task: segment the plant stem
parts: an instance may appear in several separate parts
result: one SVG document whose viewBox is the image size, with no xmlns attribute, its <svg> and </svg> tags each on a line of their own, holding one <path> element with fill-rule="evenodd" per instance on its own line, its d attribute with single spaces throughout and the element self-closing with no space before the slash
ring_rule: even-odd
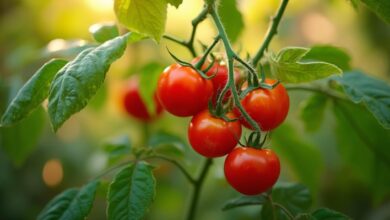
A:
<svg viewBox="0 0 390 220">
<path fill-rule="evenodd" d="M 199 198 L 202 186 L 204 182 L 206 176 L 212 163 L 212 159 L 210 158 L 209 158 L 205 160 L 203 167 L 199 176 L 192 186 L 194 186 L 194 190 L 192 196 L 189 210 L 187 216 L 187 220 L 193 220 L 195 217 L 196 210 L 198 203 Z"/>
<path fill-rule="evenodd" d="M 155 156 L 150 156 L 143 159 L 160 159 L 168 162 L 176 166 L 183 174 L 191 184 L 196 184 L 196 181 L 182 165 L 178 162 L 177 161 L 167 157 L 160 155 L 153 155 Z"/>
<path fill-rule="evenodd" d="M 226 53 L 228 64 L 228 81 L 223 89 L 219 95 L 217 101 L 218 105 L 222 105 L 223 98 L 228 90 L 230 89 L 236 106 L 244 117 L 249 123 L 249 124 L 259 132 L 261 132 L 259 125 L 252 119 L 246 111 L 241 104 L 240 100 L 234 81 L 234 67 L 233 62 L 238 57 L 233 50 L 224 28 L 217 11 L 214 5 L 210 5 L 210 13 L 219 33 L 224 45 Z"/>
<path fill-rule="evenodd" d="M 278 26 L 286 8 L 289 0 L 282 0 L 282 1 L 278 9 L 276 14 L 272 19 L 272 20 L 271 24 L 269 28 L 262 44 L 252 60 L 252 64 L 256 67 L 258 63 L 262 57 L 265 51 L 269 46 L 270 43 L 272 39 L 277 33 Z"/>
<path fill-rule="evenodd" d="M 292 91 L 297 90 L 314 92 L 323 94 L 330 97 L 330 98 L 347 101 L 351 101 L 341 94 L 332 90 L 327 89 L 319 87 L 317 87 L 306 85 L 285 85 L 286 89 Z"/>
</svg>

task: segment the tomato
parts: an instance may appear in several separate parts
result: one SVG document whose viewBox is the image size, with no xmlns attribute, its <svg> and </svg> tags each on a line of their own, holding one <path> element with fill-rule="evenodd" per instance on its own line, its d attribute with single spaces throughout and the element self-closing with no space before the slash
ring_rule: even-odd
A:
<svg viewBox="0 0 390 220">
<path fill-rule="evenodd" d="M 188 135 L 190 143 L 193 149 L 200 154 L 206 157 L 210 158 L 215 157 L 219 157 L 228 154 L 237 144 L 241 136 L 241 125 L 239 121 L 228 122 L 220 118 L 213 117 L 208 110 L 204 110 L 193 117 L 190 123 L 188 131 Z M 228 113 L 226 116 L 230 119 L 238 118 L 232 113 Z"/>
<path fill-rule="evenodd" d="M 156 94 L 154 97 L 155 109 L 154 116 L 150 115 L 145 104 L 140 95 L 139 88 L 139 80 L 138 76 L 134 75 L 129 79 L 123 92 L 123 105 L 126 112 L 130 115 L 142 121 L 149 121 L 153 119 L 162 113 L 163 109 L 161 105 L 157 99 L 157 98 Z"/>
<path fill-rule="evenodd" d="M 216 61 L 215 62 L 211 68 L 206 72 L 206 75 L 210 76 L 215 75 L 211 80 L 213 84 L 214 93 L 213 96 L 213 100 L 214 104 L 216 103 L 219 93 L 222 91 L 226 84 L 228 80 L 228 67 L 224 64 L 220 62 Z M 242 79 L 240 71 L 238 69 L 234 69 L 234 80 L 236 85 L 240 84 L 241 79 Z M 232 91 L 228 90 L 225 95 L 223 99 L 224 103 L 225 102 L 231 97 L 231 92 Z M 201 69 L 204 70 L 210 65 L 210 62 L 206 60 L 207 61 L 203 64 Z M 200 57 L 196 57 L 191 63 L 194 65 L 199 61 Z"/>
<path fill-rule="evenodd" d="M 209 99 L 212 97 L 213 91 L 213 87 L 212 82 L 201 77 L 194 69 L 177 64 L 173 64 L 165 69 L 163 73 L 160 76 L 157 88 L 157 95 L 163 107 L 169 112 L 174 115 L 183 117 L 187 116 L 191 116 L 207 108 Z"/>
<path fill-rule="evenodd" d="M 271 149 L 258 149 L 247 147 L 237 147 L 225 158 L 224 169 L 225 177 L 231 186 L 239 192 L 246 195 L 256 195 L 265 192 L 275 184 L 280 174 L 280 163 L 277 155 Z"/>
<path fill-rule="evenodd" d="M 245 96 L 241 101 L 242 105 L 250 116 L 254 119 L 263 131 L 268 131 L 273 129 L 280 125 L 284 121 L 287 116 L 289 108 L 289 98 L 288 94 L 286 90 L 282 84 L 278 84 L 274 89 L 268 89 L 260 88 L 252 91 Z M 240 120 L 243 125 L 248 128 L 253 129 L 251 125 L 242 117 L 240 117 Z M 270 79 L 266 79 L 266 83 L 270 85 L 274 84 L 277 80 Z M 235 109 L 236 114 L 240 115 L 239 109 Z"/>
</svg>

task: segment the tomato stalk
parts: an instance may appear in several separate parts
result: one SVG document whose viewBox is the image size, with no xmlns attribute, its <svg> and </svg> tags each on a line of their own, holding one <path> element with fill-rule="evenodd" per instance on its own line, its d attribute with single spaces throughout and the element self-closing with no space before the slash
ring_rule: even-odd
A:
<svg viewBox="0 0 390 220">
<path fill-rule="evenodd" d="M 278 9 L 276 14 L 272 19 L 272 21 L 265 37 L 263 42 L 255 55 L 252 60 L 252 64 L 256 67 L 261 58 L 263 57 L 265 50 L 267 50 L 272 39 L 277 33 L 279 24 L 287 6 L 289 0 L 282 0 L 282 1 Z"/>
</svg>

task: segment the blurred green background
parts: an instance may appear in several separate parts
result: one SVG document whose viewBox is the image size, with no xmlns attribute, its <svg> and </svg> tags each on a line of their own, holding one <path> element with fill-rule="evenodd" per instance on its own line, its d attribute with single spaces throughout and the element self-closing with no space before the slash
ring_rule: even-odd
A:
<svg viewBox="0 0 390 220">
<path fill-rule="evenodd" d="M 167 113 L 146 128 L 144 124 L 129 117 L 121 109 L 120 96 L 124 83 L 129 76 L 136 73 L 146 64 L 157 61 L 165 66 L 173 62 L 167 53 L 166 46 L 177 55 L 190 60 L 190 54 L 178 45 L 162 40 L 160 46 L 151 41 L 144 41 L 129 46 L 124 57 L 113 64 L 107 75 L 105 84 L 90 104 L 79 113 L 71 117 L 55 135 L 51 129 L 45 112 L 41 109 L 21 124 L 12 128 L 0 128 L 0 219 L 34 219 L 48 201 L 66 188 L 80 186 L 98 174 L 108 166 L 108 157 L 104 150 L 104 143 L 122 135 L 128 135 L 133 147 L 145 145 L 145 135 L 151 136 L 158 131 L 170 133 L 187 142 L 186 132 L 189 120 L 173 117 Z M 330 107 L 326 108 L 324 122 L 317 132 L 306 132 L 299 116 L 299 109 L 309 95 L 303 92 L 290 92 L 291 106 L 288 118 L 284 125 L 273 133 L 267 146 L 275 147 L 282 157 L 282 175 L 279 181 L 301 182 L 310 188 L 315 201 L 313 207 L 325 206 L 345 213 L 355 219 L 390 219 L 390 167 L 382 163 L 336 115 Z M 79 49 L 93 41 L 87 29 L 94 23 L 115 21 L 111 0 L 14 0 L 0 2 L 0 113 L 4 112 L 6 106 L 24 82 L 46 61 L 54 55 L 71 59 Z M 314 0 L 309 1 L 291 1 L 280 26 L 280 31 L 270 47 L 274 52 L 285 46 L 305 46 L 328 44 L 343 48 L 351 57 L 351 66 L 389 82 L 390 76 L 390 27 L 361 5 L 355 10 L 349 1 L 341 0 Z M 157 196 L 146 219 L 181 219 L 186 211 L 190 186 L 179 172 L 169 164 L 159 163 L 154 173 L 157 179 Z M 225 182 L 223 174 L 223 158 L 218 158 L 208 176 L 198 210 L 198 219 L 256 219 L 259 214 L 260 207 L 248 207 L 225 212 L 219 211 L 225 201 L 239 195 Z M 269 0 L 240 0 L 238 5 L 243 17 L 245 27 L 235 45 L 236 49 L 253 54 L 257 49 L 268 26 L 269 19 L 280 2 Z M 202 1 L 185 0 L 178 10 L 169 6 L 166 32 L 185 39 L 190 33 L 190 23 L 202 7 Z M 203 159 L 186 146 L 182 156 L 173 155 L 195 174 Z M 105 208 L 104 187 L 102 187 L 89 219 L 105 219 Z M 209 20 L 200 25 L 197 38 L 208 44 L 216 33 Z M 362 116 L 360 122 L 369 136 L 376 128 L 363 110 L 359 109 L 353 114 L 357 117 Z M 385 144 L 390 147 L 389 132 L 385 131 L 371 137 L 370 145 Z"/>
</svg>

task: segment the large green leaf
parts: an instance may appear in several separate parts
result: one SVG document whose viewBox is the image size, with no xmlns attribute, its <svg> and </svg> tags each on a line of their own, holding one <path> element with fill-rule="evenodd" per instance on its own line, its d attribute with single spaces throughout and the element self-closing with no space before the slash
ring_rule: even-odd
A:
<svg viewBox="0 0 390 220">
<path fill-rule="evenodd" d="M 119 31 L 116 25 L 114 24 L 93 24 L 89 29 L 90 32 L 95 40 L 100 43 L 104 43 L 106 41 L 114 38 L 119 36 Z"/>
<path fill-rule="evenodd" d="M 244 24 L 241 13 L 238 11 L 237 6 L 236 0 L 230 0 L 228 1 L 220 1 L 220 4 L 218 9 L 221 19 L 226 31 L 229 38 L 232 42 L 234 42 L 238 39 L 239 35 L 244 27 Z"/>
<path fill-rule="evenodd" d="M 231 209 L 240 207 L 244 206 L 255 205 L 261 205 L 267 202 L 267 198 L 263 195 L 257 195 L 255 196 L 243 196 L 233 199 L 227 201 L 224 205 L 222 209 L 224 211 Z"/>
<path fill-rule="evenodd" d="M 295 83 L 308 82 L 327 77 L 336 74 L 340 74 L 343 72 L 340 68 L 333 64 L 321 61 L 308 61 L 300 60 L 311 50 L 307 48 L 292 47 L 288 47 L 281 50 L 277 55 L 271 54 L 268 55 L 270 63 L 271 71 L 278 79 L 286 83 Z"/>
<path fill-rule="evenodd" d="M 390 1 L 388 0 L 359 0 L 361 1 L 369 8 L 373 11 L 386 22 L 389 23 L 390 23 Z"/>
<path fill-rule="evenodd" d="M 299 213 L 303 212 L 309 209 L 312 203 L 311 195 L 308 189 L 304 186 L 300 184 L 286 183 L 282 183 L 284 184 L 280 184 L 273 188 L 272 193 L 272 198 L 273 202 L 283 205 L 286 208 L 293 214 L 295 215 Z"/>
<path fill-rule="evenodd" d="M 74 60 L 70 62 L 61 69 L 56 76 L 51 86 L 49 100 L 48 110 L 52 125 L 55 131 L 72 115 L 83 109 L 87 104 L 90 99 L 94 96 L 104 81 L 106 73 L 110 67 L 111 63 L 122 56 L 126 47 L 128 35 L 124 35 L 105 42 L 105 43 L 95 48 L 86 49 L 77 56 Z"/>
<path fill-rule="evenodd" d="M 107 214 L 109 220 L 135 220 L 142 219 L 154 199 L 155 193 L 155 180 L 152 173 L 152 167 L 145 162 L 141 161 L 126 167 L 119 172 L 115 177 L 109 188 L 108 195 L 108 205 Z"/>
<path fill-rule="evenodd" d="M 142 68 L 140 72 L 140 85 L 139 87 L 140 91 L 140 95 L 146 106 L 149 114 L 153 116 L 154 115 L 156 114 L 156 108 L 155 104 L 156 98 L 156 93 L 155 95 L 158 80 L 160 75 L 164 68 L 160 65 L 156 63 L 150 63 Z"/>
<path fill-rule="evenodd" d="M 367 108 L 375 117 L 381 125 L 387 129 L 390 129 L 390 85 L 383 81 L 370 77 L 363 73 L 358 71 L 354 71 L 346 74 L 342 77 L 334 78 L 344 86 L 344 90 L 350 99 L 355 103 L 363 103 Z"/>
<path fill-rule="evenodd" d="M 334 110 L 337 121 L 335 132 L 337 138 L 338 146 L 341 156 L 345 163 L 350 169 L 354 175 L 360 179 L 366 186 L 370 188 L 375 199 L 380 199 L 390 194 L 390 190 L 388 184 L 390 181 L 390 174 L 388 171 L 390 164 L 390 152 L 388 148 L 390 145 L 390 130 L 387 130 L 380 126 L 372 115 L 364 108 L 362 106 L 346 102 L 337 101 L 334 105 Z"/>
<path fill-rule="evenodd" d="M 15 125 L 10 127 L 4 127 L 0 128 L 0 144 L 8 155 L 16 165 L 21 165 L 27 158 L 35 149 L 41 136 L 44 129 L 46 120 L 45 115 L 45 110 L 41 107 L 39 107 L 32 112 L 32 113 L 28 115 L 26 119 Z"/>
<path fill-rule="evenodd" d="M 94 200 L 96 191 L 99 185 L 99 181 L 94 181 L 80 189 L 73 188 L 65 191 L 59 195 L 49 202 L 39 215 L 37 219 L 40 220 L 82 220 L 86 218 L 90 211 L 92 207 Z"/>
<path fill-rule="evenodd" d="M 55 75 L 67 62 L 67 61 L 57 59 L 53 59 L 42 66 L 25 84 L 19 91 L 15 98 L 12 101 L 3 115 L 1 119 L 1 126 L 9 126 L 14 124 L 20 121 L 25 118 L 34 110 L 41 105 L 42 102 L 46 99 L 49 94 L 50 85 Z"/>
<path fill-rule="evenodd" d="M 126 26 L 130 30 L 149 36 L 153 38 L 159 42 L 165 30 L 165 26 L 167 15 L 167 2 L 164 0 L 115 0 L 114 7 L 115 12 L 119 22 Z M 174 1 L 170 1 L 171 4 Z"/>
<path fill-rule="evenodd" d="M 303 102 L 301 104 L 300 118 L 303 120 L 305 126 L 305 130 L 308 131 L 315 131 L 319 129 L 322 123 L 327 102 L 328 98 L 328 97 L 322 94 L 318 93 L 317 93 L 312 96 Z"/>
<path fill-rule="evenodd" d="M 183 0 L 166 0 L 167 2 L 168 3 L 176 7 L 177 8 L 181 5 Z"/>
<path fill-rule="evenodd" d="M 351 58 L 343 49 L 336 47 L 335 47 L 328 45 L 317 45 L 312 47 L 308 53 L 303 57 L 303 61 L 321 61 L 333 64 L 335 65 L 344 71 L 352 70 L 350 64 Z"/>
<path fill-rule="evenodd" d="M 292 126 L 283 123 L 280 127 L 273 131 L 271 138 L 272 141 L 270 145 L 280 157 L 282 161 L 288 164 L 296 178 L 300 179 L 299 180 L 310 188 L 311 192 L 317 192 L 323 167 L 323 160 L 320 151 L 315 147 L 301 139 L 300 140 L 300 136 Z"/>
</svg>

